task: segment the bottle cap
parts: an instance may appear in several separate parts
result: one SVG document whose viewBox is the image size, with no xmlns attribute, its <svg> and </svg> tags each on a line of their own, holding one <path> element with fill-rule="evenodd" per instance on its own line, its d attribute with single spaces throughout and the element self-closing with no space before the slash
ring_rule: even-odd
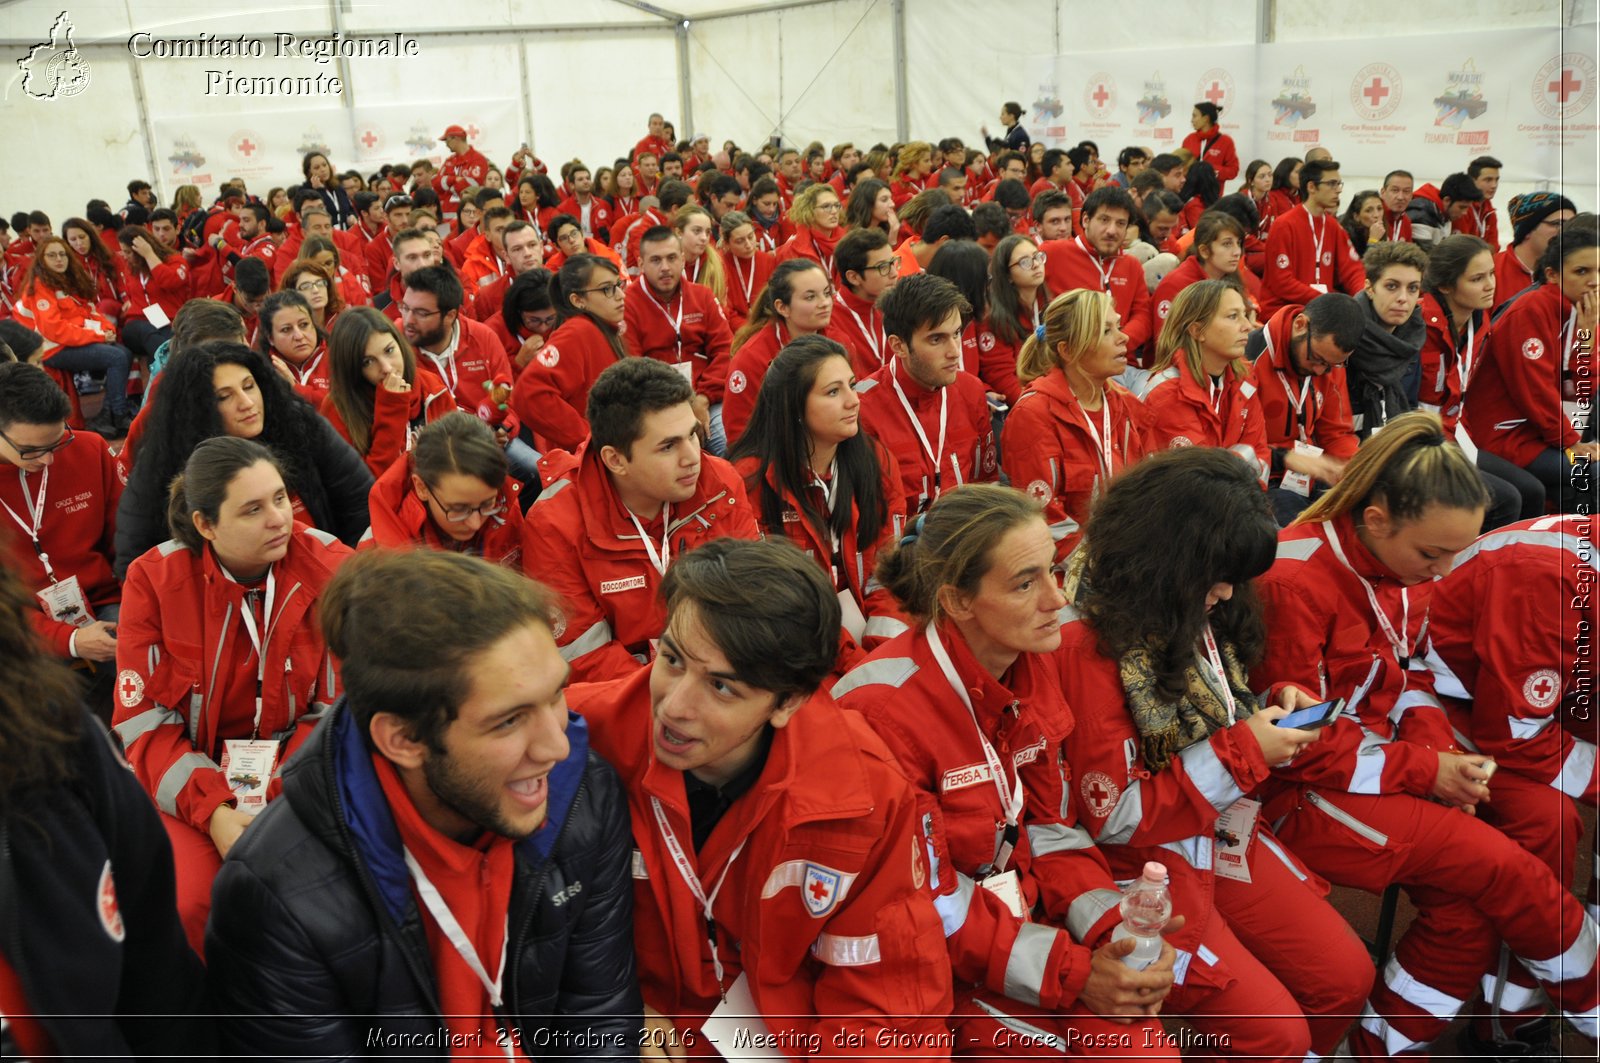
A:
<svg viewBox="0 0 1600 1063">
<path fill-rule="evenodd" d="M 1164 864 L 1154 861 L 1145 863 L 1143 877 L 1147 880 L 1162 883 L 1166 881 L 1168 872 Z"/>
</svg>

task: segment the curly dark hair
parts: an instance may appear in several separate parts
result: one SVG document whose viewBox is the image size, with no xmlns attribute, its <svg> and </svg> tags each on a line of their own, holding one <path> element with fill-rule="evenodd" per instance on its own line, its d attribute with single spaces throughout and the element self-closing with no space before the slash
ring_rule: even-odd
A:
<svg viewBox="0 0 1600 1063">
<path fill-rule="evenodd" d="M 1258 664 L 1264 654 L 1265 630 L 1260 603 L 1249 583 L 1270 568 L 1276 556 L 1277 528 L 1269 502 L 1252 469 L 1239 457 L 1223 449 L 1198 447 L 1160 452 L 1117 477 L 1094 509 L 1085 533 L 1086 560 L 1077 604 L 1098 636 L 1100 652 L 1116 660 L 1139 645 L 1148 647 L 1155 662 L 1157 691 L 1174 702 L 1184 697 L 1186 671 L 1195 661 L 1196 647 L 1208 620 L 1219 639 L 1231 642 L 1246 668 Z M 1233 597 L 1206 610 L 1206 594 L 1217 583 L 1233 584 Z"/>
</svg>

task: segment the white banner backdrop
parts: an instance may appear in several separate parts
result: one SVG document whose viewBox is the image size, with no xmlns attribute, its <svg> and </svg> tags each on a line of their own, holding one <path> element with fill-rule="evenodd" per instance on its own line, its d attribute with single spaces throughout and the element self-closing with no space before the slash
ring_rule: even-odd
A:
<svg viewBox="0 0 1600 1063">
<path fill-rule="evenodd" d="M 1593 207 L 1600 139 L 1597 123 L 1595 25 L 1566 30 L 1522 30 L 1319 42 L 1314 49 L 1300 43 L 1071 54 L 1036 59 L 1038 91 L 1026 121 L 1035 138 L 1060 146 L 1095 139 L 1110 165 L 1118 148 L 1136 142 L 1160 152 L 1178 146 L 1189 131 L 1193 104 L 1207 98 L 1223 107 L 1222 126 L 1235 140 L 1241 161 L 1301 156 L 1312 146 L 1326 145 L 1348 173 L 1379 175 L 1399 166 L 1414 171 L 1419 184 L 1463 169 L 1473 157 L 1493 153 L 1505 163 L 1501 179 L 1508 184 L 1558 183 L 1577 196 L 1581 208 Z"/>
</svg>

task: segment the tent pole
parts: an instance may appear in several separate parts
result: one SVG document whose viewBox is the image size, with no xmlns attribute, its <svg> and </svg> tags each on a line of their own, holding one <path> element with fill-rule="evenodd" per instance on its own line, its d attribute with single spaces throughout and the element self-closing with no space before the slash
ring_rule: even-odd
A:
<svg viewBox="0 0 1600 1063">
<path fill-rule="evenodd" d="M 358 137 L 355 95 L 349 60 L 340 54 L 337 63 L 343 89 L 340 95 L 340 102 L 345 114 L 352 144 L 356 143 Z M 332 21 L 335 33 L 341 40 L 344 36 L 344 27 L 342 17 L 344 0 L 329 0 Z"/>
<path fill-rule="evenodd" d="M 1257 0 L 1256 9 L 1256 44 L 1271 44 L 1275 39 L 1275 25 L 1276 5 L 1275 0 Z"/>
<path fill-rule="evenodd" d="M 689 58 L 689 19 L 681 19 L 675 26 L 678 72 L 679 106 L 682 135 L 687 138 L 696 135 L 693 119 L 691 73 Z"/>
<path fill-rule="evenodd" d="M 903 143 L 909 138 L 909 116 L 906 66 L 907 56 L 905 25 L 905 0 L 892 0 L 892 26 L 896 135 L 897 141 Z"/>
<path fill-rule="evenodd" d="M 157 166 L 155 139 L 150 119 L 146 89 L 141 64 L 133 61 L 130 65 L 137 109 L 144 142 L 144 152 L 150 172 L 150 180 L 160 190 L 158 196 L 163 201 L 167 200 L 174 191 L 167 188 L 163 176 L 163 170 Z"/>
<path fill-rule="evenodd" d="M 530 149 L 534 149 L 533 109 L 528 68 L 527 40 L 525 36 L 518 40 L 519 70 L 524 119 L 524 131 L 525 141 Z"/>
</svg>

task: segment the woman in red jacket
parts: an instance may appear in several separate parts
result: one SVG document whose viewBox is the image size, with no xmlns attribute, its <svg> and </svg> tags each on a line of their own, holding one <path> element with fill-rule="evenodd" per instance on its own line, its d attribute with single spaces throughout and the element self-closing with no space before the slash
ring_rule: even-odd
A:
<svg viewBox="0 0 1600 1063">
<path fill-rule="evenodd" d="M 294 752 L 339 695 L 336 668 L 315 622 L 316 599 L 349 550 L 331 536 L 296 523 L 282 468 L 270 449 L 251 441 L 222 435 L 199 444 L 171 488 L 167 518 L 173 539 L 146 552 L 128 568 L 118 632 L 118 702 L 112 719 L 135 772 L 160 809 L 174 851 L 180 915 L 192 945 L 201 951 L 212 880 L 228 852 L 276 790 L 276 769 Z"/>
<path fill-rule="evenodd" d="M 895 158 L 893 180 L 889 185 L 896 207 L 903 205 L 920 192 L 930 187 L 935 167 L 932 145 L 926 142 L 912 141 L 901 145 Z"/>
<path fill-rule="evenodd" d="M 730 445 L 738 440 L 751 415 L 767 369 L 780 350 L 796 337 L 827 332 L 835 302 L 832 284 L 821 266 L 809 258 L 795 258 L 778 264 L 744 326 L 734 335 L 730 356 L 730 370 L 723 405 L 724 425 Z"/>
<path fill-rule="evenodd" d="M 370 305 L 371 294 L 364 275 L 342 266 L 342 256 L 337 243 L 330 239 L 319 237 L 308 237 L 302 245 L 298 253 L 298 259 L 310 261 L 325 271 L 330 279 L 330 290 L 338 294 L 340 307 Z M 339 310 L 330 307 L 326 314 L 326 320 L 318 323 L 327 331 Z M 281 286 L 286 288 L 291 286 L 286 282 Z"/>
<path fill-rule="evenodd" d="M 1273 219 L 1288 212 L 1301 203 L 1299 176 L 1302 160 L 1297 157 L 1285 157 L 1273 168 L 1270 190 L 1267 195 L 1265 207 L 1261 210 L 1262 223 L 1261 227 L 1263 238 L 1271 226 Z"/>
<path fill-rule="evenodd" d="M 1222 279 L 1196 282 L 1177 295 L 1157 343 L 1158 360 L 1149 379 L 1144 397 L 1148 443 L 1152 450 L 1204 445 L 1229 449 L 1254 466 L 1265 488 L 1271 465 L 1263 412 L 1249 362 L 1244 356 L 1251 327 L 1245 300 L 1238 287 Z"/>
<path fill-rule="evenodd" d="M 987 316 L 976 331 L 979 376 L 991 390 L 1004 395 L 1006 404 L 1014 407 L 1023 391 L 1017 372 L 1017 357 L 1024 343 L 1041 326 L 1051 295 L 1045 282 L 1045 256 L 1031 237 L 1014 233 L 1001 239 L 988 261 Z"/>
<path fill-rule="evenodd" d="M 493 430 L 483 421 L 469 413 L 457 409 L 419 431 L 414 450 L 398 458 L 376 482 L 369 497 L 372 526 L 360 545 L 404 549 L 418 546 L 470 554 L 521 572 L 523 522 L 520 501 L 521 483 L 510 476 L 504 449 L 496 443 Z"/>
<path fill-rule="evenodd" d="M 1253 314 L 1256 300 L 1249 297 L 1249 279 L 1243 269 L 1245 230 L 1237 218 L 1220 210 L 1206 212 L 1199 217 L 1188 254 L 1179 265 L 1164 276 L 1154 291 L 1150 300 L 1151 336 L 1159 336 L 1177 294 L 1198 281 L 1234 279 L 1243 285 Z"/>
<path fill-rule="evenodd" d="M 1173 986 L 1175 951 L 1165 944 L 1155 965 L 1138 972 L 1122 962 L 1132 943 L 1113 939 L 1120 897 L 1104 859 L 1072 811 L 1061 741 L 1073 729 L 1073 715 L 1062 695 L 1050 655 L 1060 645 L 1062 594 L 1051 569 L 1053 544 L 1036 505 L 1020 493 L 996 485 L 964 485 L 944 493 L 879 564 L 880 577 L 916 625 L 879 648 L 833 688 L 842 705 L 861 712 L 890 749 L 917 794 L 918 812 L 932 870 L 930 885 L 954 973 L 956 1055 L 1120 1055 L 1161 1058 L 1176 1053 L 1154 1017 Z"/>
<path fill-rule="evenodd" d="M 1588 430 L 1580 433 L 1569 416 L 1594 405 L 1597 370 L 1595 338 L 1600 319 L 1600 237 L 1593 225 L 1568 224 L 1552 239 L 1536 270 L 1543 283 L 1521 294 L 1496 320 L 1485 352 L 1466 393 L 1465 419 L 1475 444 L 1536 477 L 1562 512 L 1594 511 L 1590 462 L 1600 460 L 1600 443 L 1595 443 L 1592 414 Z M 1575 474 L 1574 459 L 1586 461 Z"/>
<path fill-rule="evenodd" d="M 788 217 L 795 227 L 794 235 L 776 252 L 777 263 L 803 257 L 819 264 L 831 280 L 835 275 L 834 259 L 837 243 L 847 230 L 843 224 L 842 201 L 831 185 L 816 183 L 797 195 L 788 213 Z"/>
<path fill-rule="evenodd" d="M 326 334 L 317 326 L 309 300 L 297 290 L 284 290 L 269 295 L 263 302 L 258 318 L 259 324 L 255 348 L 271 360 L 273 365 L 314 408 L 319 407 L 328 394 L 330 377 L 326 354 Z"/>
<path fill-rule="evenodd" d="M 96 304 L 103 316 L 114 323 L 120 319 L 123 297 L 120 289 L 122 271 L 101 235 L 92 223 L 80 218 L 69 218 L 62 225 L 62 236 L 68 243 L 74 255 L 96 285 L 97 295 Z"/>
<path fill-rule="evenodd" d="M 860 399 L 848 353 L 841 344 L 822 336 L 804 336 L 788 344 L 770 366 L 748 426 L 729 456 L 745 485 L 767 536 L 787 536 L 827 572 L 845 614 L 836 673 L 842 676 L 869 649 L 906 629 L 892 598 L 872 576 L 879 551 L 899 538 L 906 518 L 897 462 L 887 449 L 859 427 Z"/>
<path fill-rule="evenodd" d="M 1170 1007 L 1225 1043 L 1221 1054 L 1295 1060 L 1331 1054 L 1373 982 L 1373 968 L 1362 943 L 1325 899 L 1327 890 L 1276 840 L 1258 803 L 1245 797 L 1266 781 L 1273 766 L 1292 760 L 1317 740 L 1317 731 L 1277 726 L 1288 710 L 1314 704 L 1311 693 L 1286 685 L 1257 700 L 1246 669 L 1261 657 L 1266 631 L 1250 582 L 1272 566 L 1277 530 L 1270 505 L 1248 468 L 1216 450 L 1193 449 L 1156 455 L 1114 482 L 1096 510 L 1068 581 L 1078 615 L 1066 625 L 1056 663 L 1069 703 L 1085 708 L 1064 747 L 1075 772 L 1074 803 L 1118 879 L 1136 876 L 1147 860 L 1162 860 L 1169 869 L 1174 908 L 1189 920 L 1172 944 L 1192 956 Z"/>
<path fill-rule="evenodd" d="M 624 286 L 620 268 L 609 258 L 582 253 L 564 262 L 550 281 L 551 302 L 557 309 L 560 322 L 544 346 L 523 369 L 515 383 L 510 403 L 522 422 L 533 429 L 545 450 L 554 447 L 575 452 L 589 434 L 586 409 L 589 390 L 604 368 L 628 356 L 618 331 L 625 315 Z"/>
<path fill-rule="evenodd" d="M 121 328 L 122 338 L 136 356 L 152 357 L 162 344 L 171 339 L 171 323 L 181 306 L 191 297 L 191 280 L 182 255 L 159 241 L 145 226 L 128 225 L 119 230 L 117 235 L 125 266 L 125 302 Z"/>
<path fill-rule="evenodd" d="M 760 249 L 755 226 L 748 215 L 741 211 L 728 211 L 720 220 L 723 246 L 721 251 L 728 296 L 726 309 L 730 327 L 736 332 L 743 327 L 776 266 L 774 253 Z"/>
<path fill-rule="evenodd" d="M 696 204 L 688 204 L 678 210 L 672 221 L 672 228 L 679 235 L 684 263 L 682 280 L 699 284 L 709 289 L 726 313 L 728 299 L 728 289 L 721 256 L 711 241 L 717 225 L 709 210 Z"/>
<path fill-rule="evenodd" d="M 124 436 L 133 416 L 126 395 L 131 353 L 115 341 L 117 327 L 98 310 L 95 283 L 73 256 L 68 243 L 59 237 L 48 237 L 41 242 L 17 290 L 17 315 L 42 336 L 41 358 L 43 366 L 68 379 L 77 371 L 103 371 L 105 375 L 104 409 L 84 427 L 110 439 Z"/>
<path fill-rule="evenodd" d="M 1022 345 L 1017 371 L 1028 387 L 1006 420 L 1002 433 L 1002 465 L 1011 483 L 1041 503 L 1056 543 L 1056 562 L 1063 563 L 1078 543 L 1093 504 L 1115 476 L 1141 460 L 1147 453 L 1140 402 L 1112 379 L 1126 370 L 1128 337 L 1122 332 L 1111 295 L 1088 289 L 1076 289 L 1056 298 L 1045 312 L 1042 337 L 1034 334 Z"/>
<path fill-rule="evenodd" d="M 1501 962 L 1501 941 L 1587 1036 L 1595 1036 L 1600 984 L 1595 975 L 1597 929 L 1578 901 L 1539 858 L 1469 812 L 1491 794 L 1484 756 L 1464 754 L 1434 692 L 1427 627 L 1433 583 L 1476 538 L 1488 499 L 1479 473 L 1429 412 L 1413 411 L 1393 420 L 1360 447 L 1341 480 L 1279 535 L 1276 561 L 1258 585 L 1266 610 L 1266 654 L 1252 673 L 1258 686 L 1286 683 L 1347 700 L 1344 711 L 1309 753 L 1278 769 L 1264 796 L 1263 819 L 1278 823 L 1279 837 L 1314 870 L 1340 885 L 1378 893 L 1397 882 L 1405 886 L 1422 913 L 1399 940 L 1351 1040 L 1351 1054 L 1358 1060 L 1425 1051 Z"/>
<path fill-rule="evenodd" d="M 1185 137 L 1182 147 L 1190 151 L 1196 161 L 1208 163 L 1215 171 L 1216 177 L 1224 184 L 1239 174 L 1239 162 L 1233 138 L 1221 132 L 1218 124 L 1221 108 L 1208 100 L 1194 104 L 1191 115 L 1191 124 L 1194 131 Z"/>
<path fill-rule="evenodd" d="M 576 256 L 587 255 L 602 257 L 612 261 L 620 268 L 621 260 L 617 253 L 598 239 L 585 237 L 578 219 L 568 214 L 557 214 L 548 226 L 547 235 L 547 246 L 553 249 L 545 260 L 544 267 L 553 272 L 559 270 L 565 262 Z"/>
<path fill-rule="evenodd" d="M 319 411 L 364 459 L 374 476 L 382 476 L 402 453 L 408 452 L 422 427 L 459 408 L 443 381 L 429 369 L 418 365 L 413 351 L 402 332 L 379 311 L 360 306 L 340 316 L 329 340 L 330 385 Z"/>
<path fill-rule="evenodd" d="M 332 272 L 312 260 L 303 257 L 295 260 L 284 274 L 279 290 L 299 292 L 310 308 L 314 327 L 325 335 L 330 331 L 334 320 L 347 306 Z"/>
<path fill-rule="evenodd" d="M 894 195 L 887 184 L 874 178 L 861 179 L 850 192 L 845 213 L 845 224 L 851 228 L 879 227 L 889 236 L 891 248 L 899 245 L 900 225 Z"/>
<path fill-rule="evenodd" d="M 1195 227 L 1201 215 L 1212 207 L 1222 195 L 1222 187 L 1217 171 L 1207 162 L 1196 162 L 1189 167 L 1179 197 L 1185 202 L 1177 224 L 1170 233 L 1164 249 L 1171 250 L 1182 235 Z"/>
</svg>

